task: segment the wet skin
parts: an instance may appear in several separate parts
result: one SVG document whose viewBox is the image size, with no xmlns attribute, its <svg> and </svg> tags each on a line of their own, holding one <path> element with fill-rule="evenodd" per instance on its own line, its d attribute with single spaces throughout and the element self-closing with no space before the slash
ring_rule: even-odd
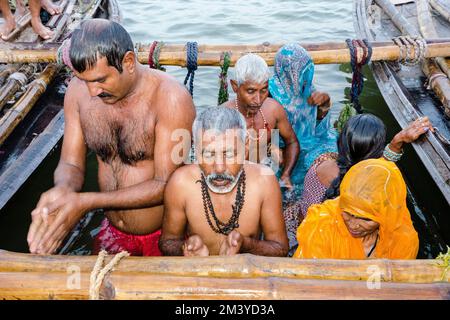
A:
<svg viewBox="0 0 450 320">
<path fill-rule="evenodd" d="M 180 141 L 172 141 L 171 136 L 174 130 L 183 129 L 190 132 L 195 114 L 195 110 L 189 93 L 173 78 L 165 73 L 149 69 L 139 64 L 133 52 L 128 52 L 123 59 L 123 72 L 119 73 L 117 69 L 108 65 L 106 58 L 101 57 L 93 67 L 81 73 L 75 72 L 76 77 L 71 81 L 65 97 L 65 130 L 61 158 L 55 173 L 55 187 L 43 194 L 36 208 L 32 213 L 33 220 L 28 237 L 31 252 L 42 253 L 51 253 L 55 251 L 64 237 L 86 212 L 98 208 L 104 208 L 107 216 L 113 226 L 124 232 L 132 234 L 146 234 L 154 232 L 161 227 L 163 210 L 163 194 L 166 183 L 174 170 L 182 164 L 172 161 L 171 154 L 172 150 Z M 80 193 L 84 181 L 86 152 L 89 147 L 97 154 L 100 192 L 88 193 Z"/>
<path fill-rule="evenodd" d="M 239 110 L 246 120 L 247 126 L 250 135 L 255 139 L 257 138 L 257 133 L 260 133 L 260 143 L 249 138 L 247 146 L 249 149 L 249 154 L 253 154 L 257 155 L 257 163 L 261 160 L 260 154 L 264 154 L 259 148 L 266 150 L 272 139 L 271 135 L 264 128 L 264 120 L 258 110 L 261 109 L 270 129 L 278 129 L 280 137 L 284 140 L 286 145 L 283 156 L 277 146 L 272 146 L 272 151 L 276 158 L 282 159 L 283 167 L 281 180 L 285 182 L 286 186 L 291 187 L 290 176 L 300 153 L 300 144 L 288 120 L 287 115 L 282 106 L 275 100 L 268 97 L 268 82 L 256 83 L 248 81 L 238 86 L 236 81 L 231 80 L 232 87 L 237 97 L 237 102 Z M 224 105 L 231 108 L 235 108 L 236 104 L 236 99 L 225 102 Z"/>
<path fill-rule="evenodd" d="M 286 256 L 288 245 L 284 222 L 281 209 L 281 193 L 276 179 L 271 170 L 261 165 L 248 163 L 243 165 L 238 159 L 242 160 L 245 156 L 238 150 L 226 150 L 234 143 L 238 144 L 234 138 L 223 135 L 203 139 L 203 145 L 196 148 L 201 164 L 184 166 L 176 171 L 171 178 L 165 192 L 165 209 L 160 248 L 165 255 L 203 256 L 208 255 L 232 255 L 246 252 L 259 255 L 278 256 Z M 233 230 L 228 236 L 214 232 L 208 223 L 204 211 L 200 184 L 196 183 L 201 177 L 202 171 L 206 177 L 211 174 L 227 174 L 236 177 L 241 169 L 245 169 L 246 181 L 245 201 L 239 219 L 239 227 Z M 230 219 L 237 191 L 235 186 L 231 192 L 218 194 L 208 188 L 215 212 L 219 220 L 225 222 Z M 232 182 L 220 179 L 211 182 L 217 187 L 224 187 Z M 264 240 L 258 240 L 262 231 L 265 235 Z M 237 149 L 244 150 L 243 146 Z"/>
</svg>

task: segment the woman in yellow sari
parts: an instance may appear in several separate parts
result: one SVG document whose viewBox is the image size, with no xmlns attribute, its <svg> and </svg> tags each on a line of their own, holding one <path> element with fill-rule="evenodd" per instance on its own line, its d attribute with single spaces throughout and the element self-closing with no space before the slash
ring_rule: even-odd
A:
<svg viewBox="0 0 450 320">
<path fill-rule="evenodd" d="M 345 176 L 340 187 L 340 196 L 332 200 L 328 200 L 321 204 L 311 206 L 305 219 L 297 230 L 297 237 L 299 246 L 293 257 L 300 258 L 349 259 L 385 258 L 390 259 L 415 259 L 417 255 L 419 242 L 417 233 L 414 229 L 406 203 L 406 187 L 400 171 L 394 163 L 381 158 L 362 161 L 352 167 Z"/>
</svg>

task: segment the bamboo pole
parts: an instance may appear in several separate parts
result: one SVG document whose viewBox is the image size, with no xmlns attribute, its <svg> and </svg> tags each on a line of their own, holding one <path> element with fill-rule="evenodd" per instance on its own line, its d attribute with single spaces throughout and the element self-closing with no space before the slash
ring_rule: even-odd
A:
<svg viewBox="0 0 450 320">
<path fill-rule="evenodd" d="M 437 32 L 433 23 L 432 17 L 429 6 L 427 0 L 416 0 L 417 14 L 418 21 L 421 34 L 424 38 L 431 37 L 438 38 Z M 439 65 L 443 72 L 450 78 L 450 71 L 447 65 L 445 58 L 441 57 L 434 58 L 435 62 Z"/>
<path fill-rule="evenodd" d="M 284 44 L 280 43 L 272 44 L 268 42 L 266 42 L 259 44 L 198 44 L 198 52 L 207 53 L 240 52 L 266 53 L 277 52 Z M 34 44 L 27 42 L 12 42 L 10 43 L 2 43 L 0 46 L 0 50 L 30 50 L 34 51 L 39 50 L 56 51 L 62 43 L 60 42 L 45 42 Z M 330 42 L 308 43 L 310 42 L 300 44 L 308 51 L 334 50 L 341 49 L 348 49 L 346 42 Z M 162 48 L 162 52 L 185 52 L 186 46 L 185 44 L 173 43 L 165 43 Z M 377 41 L 371 43 L 373 48 L 382 48 L 393 45 L 393 41 Z M 427 44 L 441 44 L 450 43 L 450 38 L 439 38 L 435 39 L 426 39 Z M 135 44 L 137 52 L 148 53 L 151 44 L 139 43 L 139 42 Z M 114 13 L 110 13 L 113 15 L 118 15 Z"/>
<path fill-rule="evenodd" d="M 397 28 L 401 31 L 402 34 L 407 34 L 411 36 L 419 36 L 420 32 L 406 20 L 390 1 L 391 0 L 375 0 L 375 3 L 378 4 L 395 24 Z"/>
<path fill-rule="evenodd" d="M 9 48 L 6 50 L 0 50 L 0 63 L 33 63 L 56 62 L 56 50 L 37 49 L 35 50 L 14 50 Z M 334 43 L 330 48 L 320 47 L 320 44 L 316 44 L 315 50 L 309 52 L 315 64 L 337 64 L 350 62 L 350 57 L 349 50 L 341 44 Z M 394 61 L 398 60 L 400 56 L 400 48 L 392 42 L 383 42 L 384 46 L 374 43 L 372 61 L 379 61 L 381 60 Z M 207 66 L 220 66 L 222 53 L 219 49 L 224 47 L 221 45 L 216 47 L 212 46 L 211 50 L 206 50 L 198 52 L 198 65 Z M 178 51 L 168 51 L 164 46 L 161 51 L 159 62 L 163 65 L 169 65 L 186 66 L 186 54 L 185 49 Z M 435 57 L 443 57 L 450 56 L 450 43 L 447 38 L 440 41 L 438 40 L 429 43 L 426 58 Z M 269 65 L 273 65 L 276 52 L 273 47 L 271 51 L 256 51 Z M 249 52 L 246 50 L 249 46 L 242 46 L 239 50 L 231 52 L 231 63 L 233 66 L 239 58 Z M 139 62 L 144 64 L 148 63 L 148 51 L 138 51 L 137 55 Z"/>
<path fill-rule="evenodd" d="M 47 24 L 47 27 L 51 28 L 55 28 L 57 22 L 60 20 L 61 14 L 57 15 L 53 15 L 50 19 Z M 68 3 L 68 0 L 63 0 L 57 5 L 59 5 L 62 11 L 62 12 L 64 12 Z"/>
<path fill-rule="evenodd" d="M 372 284 L 362 281 L 309 280 L 278 278 L 216 278 L 173 276 L 158 276 L 150 274 L 134 273 L 122 273 L 115 271 L 104 279 L 100 292 L 100 299 L 169 299 L 173 300 L 188 299 L 264 299 L 397 299 L 450 299 L 450 285 L 446 283 L 421 284 L 383 283 L 375 290 Z M 0 299 L 89 299 L 89 272 L 83 272 L 75 274 L 54 272 L 48 273 L 30 272 L 24 273 L 0 272 Z"/>
<path fill-rule="evenodd" d="M 448 8 L 447 8 L 438 1 L 436 0 L 430 0 L 430 5 L 446 20 L 450 23 L 450 9 Z"/>
<path fill-rule="evenodd" d="M 0 73 L 0 86 L 3 86 L 5 83 L 10 74 L 14 73 L 15 72 L 18 70 L 18 65 L 7 65 Z"/>
<path fill-rule="evenodd" d="M 86 16 L 93 17 L 95 14 L 101 2 L 101 0 L 94 0 L 96 1 L 92 2 L 87 12 Z"/>
<path fill-rule="evenodd" d="M 415 36 L 420 35 L 418 30 L 411 25 L 388 0 L 375 0 L 377 3 L 389 17 L 395 26 L 403 33 L 410 36 Z M 450 113 L 449 97 L 450 93 L 448 90 L 448 79 L 440 78 L 435 78 L 431 85 L 434 91 L 438 96 L 443 104 L 445 113 L 448 114 Z M 432 57 L 428 55 L 422 64 L 422 70 L 428 78 L 432 77 L 438 73 L 442 73 L 436 66 L 435 68 L 436 63 L 434 59 L 428 59 Z M 424 8 L 425 3 L 416 0 L 418 13 L 420 13 L 419 22 L 421 21 L 423 25 L 421 29 L 427 28 L 426 24 L 431 20 L 424 17 L 424 12 L 427 12 L 428 8 Z M 445 57 L 448 55 L 443 55 L 439 57 Z"/>
<path fill-rule="evenodd" d="M 441 57 L 434 58 L 425 60 L 422 64 L 422 69 L 429 79 L 435 78 L 430 84 L 431 89 L 433 90 L 443 105 L 444 113 L 450 117 L 450 71 L 447 65 L 447 60 Z M 422 35 L 425 37 L 437 37 L 438 35 L 434 26 L 428 2 L 424 0 L 416 0 L 417 15 L 419 27 Z M 447 78 L 443 77 L 443 71 Z"/>
<path fill-rule="evenodd" d="M 191 277 L 238 278 L 274 277 L 298 279 L 333 280 L 358 280 L 367 281 L 371 276 L 370 270 L 378 270 L 380 275 L 380 281 L 385 282 L 414 283 L 450 282 L 450 272 L 443 280 L 444 271 L 435 260 L 320 260 L 313 260 L 254 256 L 249 254 L 242 254 L 231 257 L 214 256 L 202 258 L 170 257 L 129 257 L 121 261 L 115 269 L 118 272 L 129 273 L 148 273 L 161 276 L 187 276 Z M 56 272 L 65 273 L 70 267 L 75 266 L 82 272 L 89 272 L 93 269 L 97 256 L 75 256 L 51 255 L 47 256 L 16 253 L 0 250 L 0 272 Z M 108 257 L 106 263 L 112 258 Z"/>
<path fill-rule="evenodd" d="M 52 18 L 49 22 L 47 26 L 55 28 L 53 36 L 49 39 L 44 41 L 45 42 L 52 42 L 59 38 L 60 36 L 63 32 L 73 11 L 75 4 L 76 0 L 68 0 L 63 3 L 64 7 L 64 10 L 60 15 L 54 16 Z M 54 17 L 56 19 L 52 20 Z"/>
<path fill-rule="evenodd" d="M 20 90 L 23 85 L 18 79 L 9 77 L 5 84 L 0 88 L 0 112 L 8 101 L 13 98 L 16 93 Z M 18 70 L 18 74 L 22 75 L 27 81 L 31 77 L 34 71 L 34 67 L 31 65 L 24 65 Z"/>
<path fill-rule="evenodd" d="M 49 64 L 41 74 L 28 86 L 27 90 L 11 109 L 10 108 L 0 120 L 0 145 L 2 144 L 20 122 L 28 113 L 39 98 L 45 91 L 48 84 L 53 80 L 60 67 L 54 64 Z"/>
</svg>

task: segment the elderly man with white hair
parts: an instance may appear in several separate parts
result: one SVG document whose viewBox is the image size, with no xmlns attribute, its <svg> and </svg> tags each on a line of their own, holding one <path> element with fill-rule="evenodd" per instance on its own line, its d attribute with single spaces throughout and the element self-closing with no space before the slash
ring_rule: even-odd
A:
<svg viewBox="0 0 450 320">
<path fill-rule="evenodd" d="M 240 253 L 248 253 L 267 256 L 286 256 L 288 251 L 288 241 L 282 211 L 281 193 L 276 177 L 270 169 L 263 165 L 245 161 L 246 153 L 245 145 L 247 132 L 245 119 L 237 110 L 220 107 L 210 107 L 198 116 L 193 125 L 193 134 L 197 163 L 183 166 L 175 171 L 167 184 L 164 196 L 164 211 L 162 233 L 158 246 L 164 255 L 204 256 L 211 255 L 232 255 Z"/>
<path fill-rule="evenodd" d="M 260 56 L 250 53 L 241 57 L 237 62 L 234 69 L 235 73 L 234 79 L 230 80 L 233 90 L 236 94 L 236 98 L 228 101 L 223 104 L 224 106 L 238 110 L 245 118 L 248 130 L 248 160 L 255 162 L 266 164 L 272 164 L 272 168 L 278 168 L 273 165 L 274 160 L 278 166 L 282 162 L 283 167 L 281 172 L 280 181 L 283 186 L 290 188 L 292 187 L 290 176 L 298 158 L 300 151 L 300 145 L 295 133 L 290 124 L 286 113 L 283 107 L 275 100 L 268 97 L 269 93 L 268 87 L 269 73 L 269 68 L 265 61 Z M 278 137 L 282 138 L 285 146 L 282 158 L 278 145 Z"/>
</svg>

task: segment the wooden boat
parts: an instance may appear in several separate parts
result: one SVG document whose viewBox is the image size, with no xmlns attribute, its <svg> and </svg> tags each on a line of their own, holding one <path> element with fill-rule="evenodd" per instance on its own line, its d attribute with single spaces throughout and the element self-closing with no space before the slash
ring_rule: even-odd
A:
<svg viewBox="0 0 450 320">
<path fill-rule="evenodd" d="M 54 63 L 18 63 L 1 65 L 0 72 L 0 210 L 57 144 L 60 140 L 63 134 L 64 121 L 63 116 L 63 98 L 66 87 L 66 82 L 70 75 L 60 66 Z M 117 0 L 63 0 L 59 3 L 65 8 L 61 15 L 52 17 L 46 25 L 55 29 L 55 36 L 51 39 L 43 41 L 32 31 L 29 12 L 18 21 L 18 26 L 10 35 L 8 42 L 0 41 L 0 48 L 8 48 L 8 46 L 41 48 L 49 42 L 58 42 L 66 38 L 82 19 L 98 17 L 119 21 L 120 17 Z"/>
<path fill-rule="evenodd" d="M 437 130 L 435 134 L 429 133 L 422 139 L 412 145 L 418 155 L 446 200 L 450 205 L 450 74 L 449 70 L 450 58 L 438 58 L 426 59 L 416 66 L 406 66 L 386 61 L 378 61 L 371 64 L 373 75 L 384 98 L 396 120 L 402 128 L 420 116 L 428 116 Z M 355 28 L 358 38 L 365 38 L 371 41 L 386 41 L 399 36 L 420 36 L 424 38 L 442 38 L 450 36 L 450 5 L 448 1 L 436 0 L 354 0 L 354 14 Z"/>
</svg>

